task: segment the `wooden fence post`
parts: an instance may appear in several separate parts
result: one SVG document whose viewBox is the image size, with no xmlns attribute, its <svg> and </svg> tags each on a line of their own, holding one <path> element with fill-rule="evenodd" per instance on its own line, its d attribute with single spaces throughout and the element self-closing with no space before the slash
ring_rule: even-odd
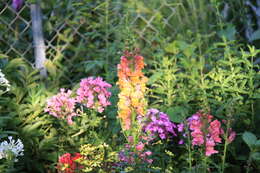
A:
<svg viewBox="0 0 260 173">
<path fill-rule="evenodd" d="M 36 68 L 40 70 L 40 74 L 44 77 L 47 77 L 47 71 L 45 65 L 44 67 L 45 60 L 46 62 L 45 46 L 43 34 L 42 29 L 42 17 L 40 5 L 40 0 L 36 0 L 36 2 L 30 5 L 32 24 L 33 42 L 35 60 L 35 64 Z"/>
</svg>

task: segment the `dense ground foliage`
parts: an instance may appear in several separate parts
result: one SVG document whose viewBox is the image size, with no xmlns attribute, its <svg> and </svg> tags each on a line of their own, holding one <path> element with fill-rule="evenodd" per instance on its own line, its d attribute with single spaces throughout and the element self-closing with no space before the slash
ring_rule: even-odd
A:
<svg viewBox="0 0 260 173">
<path fill-rule="evenodd" d="M 15 55 L 6 54 L 4 44 L 0 50 L 0 172 L 39 173 L 116 172 L 150 173 L 155 172 L 167 173 L 236 172 L 240 173 L 260 171 L 260 129 L 256 128 L 260 121 L 260 95 L 259 42 L 258 18 L 254 10 L 260 8 L 257 1 L 248 1 L 190 0 L 132 0 L 122 2 L 115 0 L 85 0 L 81 1 L 71 0 L 47 0 L 41 3 L 44 16 L 44 30 L 46 38 L 52 38 L 52 33 L 61 21 L 74 28 L 80 22 L 80 31 L 88 40 L 83 40 L 74 35 L 70 28 L 62 28 L 57 36 L 52 39 L 55 50 L 47 49 L 47 60 L 45 64 L 48 72 L 48 77 L 44 78 L 30 64 L 33 60 L 33 56 L 25 59 Z M 6 29 L 0 24 L 0 36 L 7 40 L 12 34 L 4 34 Z M 0 20 L 8 20 L 13 17 L 6 14 Z M 21 7 L 12 5 L 18 12 Z M 68 17 L 64 22 L 64 15 Z"/>
</svg>

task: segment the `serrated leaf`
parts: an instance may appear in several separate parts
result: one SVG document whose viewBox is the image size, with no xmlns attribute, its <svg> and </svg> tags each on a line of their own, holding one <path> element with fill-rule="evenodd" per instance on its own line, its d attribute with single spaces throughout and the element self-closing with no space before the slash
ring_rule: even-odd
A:
<svg viewBox="0 0 260 173">
<path fill-rule="evenodd" d="M 242 138 L 247 145 L 248 145 L 251 150 L 256 143 L 257 139 L 255 135 L 253 133 L 249 132 L 244 132 L 242 136 Z"/>
</svg>

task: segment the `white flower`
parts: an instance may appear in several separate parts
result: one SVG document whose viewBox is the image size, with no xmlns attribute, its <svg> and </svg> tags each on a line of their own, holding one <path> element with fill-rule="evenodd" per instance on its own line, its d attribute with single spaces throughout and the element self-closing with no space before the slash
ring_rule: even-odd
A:
<svg viewBox="0 0 260 173">
<path fill-rule="evenodd" d="M 10 87 L 9 81 L 5 78 L 5 76 L 2 72 L 0 68 L 0 86 L 2 86 L 6 88 L 7 89 L 3 92 L 8 91 L 9 91 Z"/>
<path fill-rule="evenodd" d="M 15 159 L 15 161 L 17 161 L 16 157 L 21 156 L 23 156 L 24 146 L 20 139 L 19 139 L 16 141 L 12 139 L 12 136 L 8 136 L 9 142 L 5 141 L 1 142 L 0 145 L 0 159 L 6 158 L 8 157 L 8 153 L 10 153 L 10 152 L 14 155 Z"/>
</svg>

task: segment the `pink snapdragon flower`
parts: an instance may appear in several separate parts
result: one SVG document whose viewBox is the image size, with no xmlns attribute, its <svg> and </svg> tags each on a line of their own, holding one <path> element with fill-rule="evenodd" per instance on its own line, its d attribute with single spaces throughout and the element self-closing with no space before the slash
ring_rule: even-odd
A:
<svg viewBox="0 0 260 173">
<path fill-rule="evenodd" d="M 136 147 L 137 152 L 138 151 L 142 151 L 143 150 L 145 145 L 141 142 L 137 144 Z"/>
<path fill-rule="evenodd" d="M 222 128 L 221 127 L 221 122 L 217 120 L 213 120 L 213 116 L 208 114 L 205 114 L 201 112 L 197 112 L 197 113 L 191 116 L 188 120 L 189 129 L 193 132 L 191 132 L 192 140 L 192 145 L 196 145 L 198 146 L 205 145 L 206 149 L 205 154 L 207 156 L 209 156 L 213 154 L 218 153 L 218 151 L 214 149 L 215 145 L 222 142 L 220 135 L 224 132 Z"/>
<path fill-rule="evenodd" d="M 73 98 L 71 98 L 72 91 L 70 90 L 69 89 L 66 93 L 65 89 L 62 88 L 58 94 L 54 96 L 47 100 L 47 105 L 45 109 L 45 112 L 47 112 L 57 118 L 64 119 L 66 119 L 69 125 L 73 124 L 72 118 L 73 116 L 77 116 L 77 112 L 76 114 L 74 110 L 75 108 L 76 100 Z"/>
<path fill-rule="evenodd" d="M 236 136 L 236 132 L 232 131 L 231 127 L 230 129 L 229 127 L 228 134 L 228 138 L 227 139 L 228 143 L 230 143 L 234 140 Z"/>
<path fill-rule="evenodd" d="M 77 91 L 77 99 L 76 97 L 77 102 L 81 103 L 88 108 L 90 108 L 96 110 L 100 113 L 104 112 L 104 108 L 111 104 L 109 100 L 108 100 L 111 95 L 111 91 L 110 93 L 107 89 L 112 87 L 109 83 L 105 82 L 101 77 L 93 78 L 95 77 L 87 77 L 89 78 L 82 79 L 80 83 L 80 87 Z"/>
<path fill-rule="evenodd" d="M 215 120 L 211 122 L 210 121 L 210 125 L 208 129 L 209 131 L 209 133 L 215 142 L 220 143 L 221 143 L 220 133 L 221 134 L 223 134 L 223 131 L 221 127 L 221 123 L 217 120 Z"/>
<path fill-rule="evenodd" d="M 211 138 L 208 138 L 206 141 L 206 153 L 205 151 L 206 156 L 209 156 L 213 154 L 218 153 L 218 151 L 214 149 L 215 145 L 216 145 L 215 141 Z"/>
</svg>

